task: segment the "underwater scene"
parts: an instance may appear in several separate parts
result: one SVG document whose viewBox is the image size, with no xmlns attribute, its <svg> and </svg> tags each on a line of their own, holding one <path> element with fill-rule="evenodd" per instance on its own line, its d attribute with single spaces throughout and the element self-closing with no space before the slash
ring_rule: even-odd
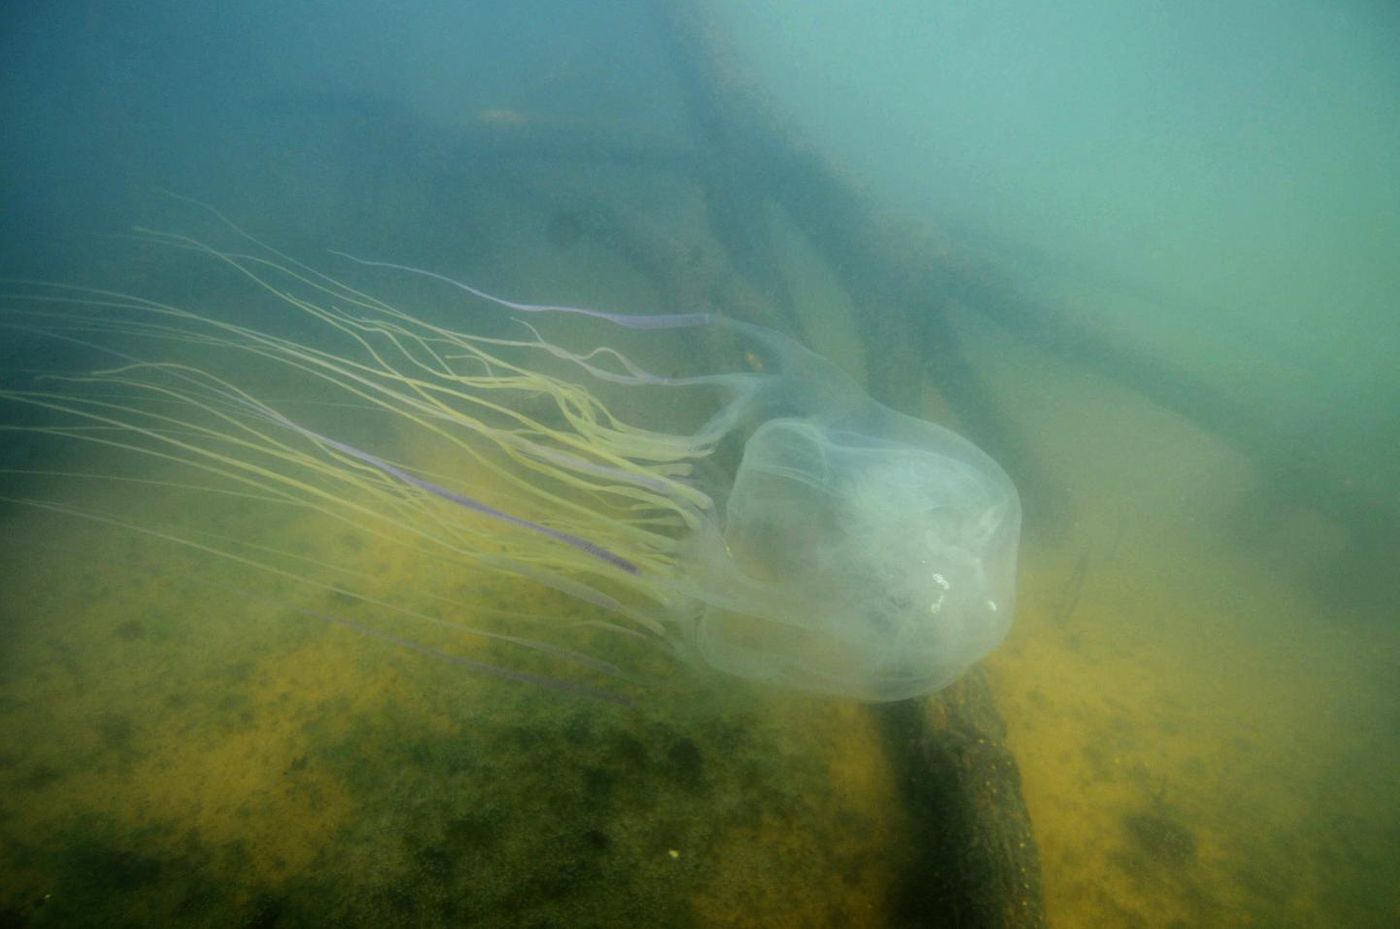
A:
<svg viewBox="0 0 1400 929">
<path fill-rule="evenodd" d="M 0 927 L 1118 927 L 1389 927 L 1400 923 L 1400 364 L 1400 15 L 1369 2 L 1211 5 L 675 0 L 295 4 L 81 1 L 0 12 L 0 720 Z"/>
</svg>

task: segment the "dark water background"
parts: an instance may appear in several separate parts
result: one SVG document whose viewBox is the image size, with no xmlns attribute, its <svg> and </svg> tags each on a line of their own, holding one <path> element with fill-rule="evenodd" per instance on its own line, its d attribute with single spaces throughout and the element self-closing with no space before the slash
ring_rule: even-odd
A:
<svg viewBox="0 0 1400 929">
<path fill-rule="evenodd" d="M 1388 5 L 1357 2 L 1140 5 L 726 2 L 711 7 L 738 74 L 884 216 L 915 256 L 978 266 L 1032 315 L 996 313 L 971 290 L 948 290 L 943 325 L 1015 443 L 1028 520 L 1017 627 L 988 665 L 1021 765 L 1041 850 L 1052 926 L 1391 926 L 1400 916 L 1397 601 L 1400 296 L 1400 20 Z M 10 504 L 0 514 L 0 908 L 6 925 L 891 925 L 887 898 L 911 843 L 871 725 L 855 705 L 762 693 L 738 709 L 661 697 L 638 714 L 515 687 L 321 623 L 293 610 L 366 610 L 148 537 Z M 759 317 L 800 336 L 867 384 L 906 384 L 886 399 L 996 445 L 958 405 L 959 383 L 921 370 L 914 390 L 892 370 L 944 350 L 942 339 L 881 355 L 882 295 L 849 289 L 804 222 L 772 202 L 726 218 L 702 194 L 701 126 L 650 3 L 11 4 L 0 17 L 0 273 L 147 289 L 220 313 L 255 312 L 206 278 L 135 259 L 121 235 L 135 225 L 200 232 L 209 218 L 164 190 L 199 199 L 297 257 L 320 264 L 329 248 L 434 269 L 513 296 L 663 313 L 742 279 L 749 295 L 789 297 L 791 312 Z M 418 607 L 436 597 L 546 615 L 571 608 L 515 581 L 417 566 L 400 552 L 288 514 L 32 474 L 105 467 L 104 459 L 7 431 L 0 452 L 5 496 L 36 495 L 158 526 L 195 512 L 203 529 L 300 551 L 350 570 L 379 595 Z M 28 387 L 33 371 L 97 364 L 80 349 L 5 334 L 0 345 L 0 383 Z M 647 270 L 662 254 L 703 284 L 669 291 Z M 723 225 L 750 240 L 782 284 L 724 247 Z M 415 304 L 413 311 L 451 322 L 453 307 Z M 34 414 L 6 408 L 6 423 L 36 424 Z M 754 168 L 755 190 L 785 182 Z"/>
</svg>

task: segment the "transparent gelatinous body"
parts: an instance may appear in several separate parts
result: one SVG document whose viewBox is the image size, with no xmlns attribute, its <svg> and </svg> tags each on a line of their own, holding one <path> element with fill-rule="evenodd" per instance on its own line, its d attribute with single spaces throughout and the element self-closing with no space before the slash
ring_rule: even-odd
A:
<svg viewBox="0 0 1400 929">
<path fill-rule="evenodd" d="M 1011 618 L 1019 516 L 1016 494 L 1004 474 L 957 436 L 934 425 L 906 420 L 872 404 L 865 407 L 865 420 L 836 428 L 806 419 L 770 419 L 750 437 L 725 510 L 726 564 L 715 573 L 741 576 L 733 589 L 744 592 L 728 604 L 712 596 L 698 628 L 698 645 L 707 662 L 727 671 L 811 690 L 881 701 L 909 697 L 945 686 L 1002 640 Z"/>
</svg>

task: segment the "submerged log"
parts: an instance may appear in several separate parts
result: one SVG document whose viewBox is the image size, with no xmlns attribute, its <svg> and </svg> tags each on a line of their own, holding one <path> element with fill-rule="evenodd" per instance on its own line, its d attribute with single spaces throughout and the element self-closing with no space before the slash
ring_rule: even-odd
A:
<svg viewBox="0 0 1400 929">
<path fill-rule="evenodd" d="M 870 392 L 887 405 L 919 415 L 924 384 L 933 383 L 959 419 L 960 427 L 1006 467 L 1030 501 L 1050 501 L 1064 496 L 1052 493 L 1036 462 L 972 366 L 960 352 L 956 333 L 945 318 L 943 292 L 929 280 L 931 255 L 909 225 L 893 223 L 813 146 L 772 114 L 761 92 L 734 61 L 722 32 L 703 4 L 681 0 L 656 0 L 651 5 L 693 125 L 698 164 L 707 165 L 702 181 L 712 217 L 731 216 L 733 204 L 743 202 L 747 219 L 764 231 L 769 219 L 754 206 L 767 200 L 782 208 L 860 310 L 858 330 L 863 341 Z M 751 230 L 740 240 L 726 226 L 716 226 L 716 234 L 731 241 L 730 253 L 759 258 L 767 276 L 778 266 L 769 249 L 754 249 L 764 233 Z M 749 277 L 753 260 L 735 261 L 736 267 Z M 767 278 L 757 285 L 770 294 L 775 287 Z"/>
<path fill-rule="evenodd" d="M 902 929 L 951 926 L 967 929 L 1041 929 L 1046 925 L 1038 852 L 1021 789 L 1019 767 L 1006 742 L 1006 731 L 984 672 L 979 668 L 933 697 L 876 707 L 913 825 L 916 859 L 896 893 L 894 924 Z"/>
<path fill-rule="evenodd" d="M 925 377 L 935 383 L 975 439 L 1006 464 L 1032 499 L 1047 499 L 1031 459 L 965 358 L 943 313 L 943 292 L 928 281 L 929 257 L 909 248 L 905 229 L 894 229 L 824 157 L 771 117 L 731 64 L 712 22 L 696 3 L 659 1 L 653 5 L 702 148 L 700 161 L 728 166 L 729 182 L 706 182 L 710 203 L 738 196 L 754 202 L 761 192 L 781 206 L 863 312 L 860 321 L 873 393 L 887 403 L 915 411 Z M 932 698 L 876 708 L 914 826 L 915 859 L 895 899 L 895 925 L 909 928 L 952 925 L 990 929 L 1034 929 L 1045 925 L 1036 845 L 1020 789 L 1019 769 L 1005 741 L 1005 729 L 981 669 Z M 749 213 L 748 221 L 763 223 L 766 217 Z"/>
<path fill-rule="evenodd" d="M 743 177 L 762 179 L 761 191 L 744 184 L 747 193 L 764 195 L 783 208 L 863 312 L 860 321 L 873 394 L 895 408 L 914 408 L 924 380 L 935 385 L 969 434 L 1011 472 L 1026 497 L 1029 527 L 1062 521 L 1065 513 L 1045 510 L 1060 499 L 1022 439 L 957 347 L 957 330 L 946 319 L 946 309 L 955 305 L 999 325 L 1006 333 L 1064 361 L 1114 381 L 1225 440 L 1256 463 L 1261 477 L 1291 509 L 1301 500 L 1345 526 L 1359 551 L 1381 550 L 1391 557 L 1400 547 L 1400 513 L 1385 483 L 1347 475 L 1322 438 L 1294 434 L 1263 411 L 1212 385 L 1149 349 L 1117 340 L 1074 320 L 1059 305 L 1019 288 L 1016 274 L 942 232 L 894 221 L 812 145 L 773 115 L 760 89 L 743 75 L 704 0 L 655 0 L 652 5 L 698 133 L 729 165 L 742 164 Z"/>
</svg>

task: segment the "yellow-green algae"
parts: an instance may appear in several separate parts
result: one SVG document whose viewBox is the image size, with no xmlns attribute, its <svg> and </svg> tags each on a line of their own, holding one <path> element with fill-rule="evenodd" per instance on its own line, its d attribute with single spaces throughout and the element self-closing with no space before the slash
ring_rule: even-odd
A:
<svg viewBox="0 0 1400 929">
<path fill-rule="evenodd" d="M 0 905 L 40 925 L 558 925 L 881 925 L 888 888 L 898 873 L 903 822 L 873 728 L 860 704 L 689 691 L 629 709 L 481 676 L 288 611 L 277 600 L 354 616 L 369 609 L 337 594 L 271 582 L 192 551 L 38 510 L 6 513 L 3 700 L 0 704 L 5 799 L 0 802 Z M 310 525 L 240 506 L 203 514 L 207 525 L 237 534 L 294 532 L 298 548 L 352 567 L 409 605 L 432 593 L 565 616 L 576 604 L 516 579 L 488 578 L 470 589 L 461 577 L 381 554 L 331 521 Z M 155 493 L 129 504 L 155 522 L 175 503 Z M 110 510 L 115 501 L 88 499 L 83 504 Z"/>
</svg>

